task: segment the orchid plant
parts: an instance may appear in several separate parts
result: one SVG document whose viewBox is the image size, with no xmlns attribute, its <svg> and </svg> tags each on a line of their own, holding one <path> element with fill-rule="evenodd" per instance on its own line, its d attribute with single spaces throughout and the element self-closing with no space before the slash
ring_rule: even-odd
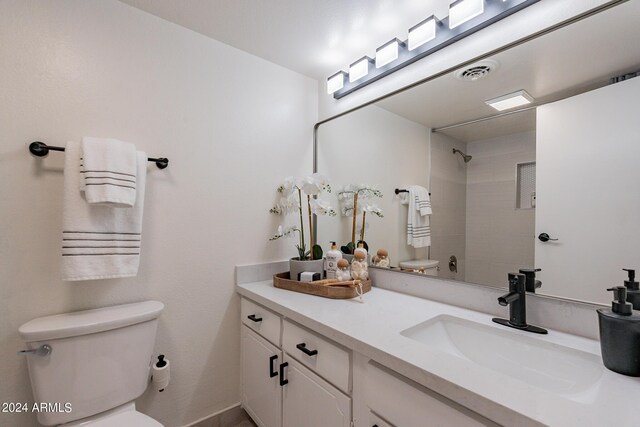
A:
<svg viewBox="0 0 640 427">
<path fill-rule="evenodd" d="M 313 245 L 314 235 L 312 215 L 324 215 L 335 216 L 336 213 L 327 201 L 321 198 L 321 192 L 331 193 L 331 188 L 327 178 L 317 173 L 300 179 L 289 177 L 277 188 L 280 198 L 278 202 L 269 212 L 277 214 L 299 213 L 300 226 L 279 226 L 276 234 L 269 240 L 275 240 L 285 237 L 292 237 L 298 232 L 299 242 L 296 246 L 300 260 L 313 259 L 322 259 L 323 254 L 322 249 L 319 245 Z M 310 250 L 307 250 L 305 238 L 303 203 L 305 195 L 308 217 Z"/>
<path fill-rule="evenodd" d="M 342 191 L 338 193 L 338 198 L 342 204 L 342 214 L 345 216 L 353 216 L 351 241 L 346 245 L 341 247 L 342 252 L 348 254 L 353 254 L 356 248 L 356 232 L 357 224 L 356 224 L 358 213 L 362 211 L 362 218 L 360 236 L 360 241 L 364 242 L 364 236 L 366 224 L 366 214 L 368 212 L 382 218 L 383 216 L 382 210 L 375 204 L 370 201 L 373 197 L 383 198 L 382 192 L 376 187 L 363 184 L 349 184 Z"/>
</svg>

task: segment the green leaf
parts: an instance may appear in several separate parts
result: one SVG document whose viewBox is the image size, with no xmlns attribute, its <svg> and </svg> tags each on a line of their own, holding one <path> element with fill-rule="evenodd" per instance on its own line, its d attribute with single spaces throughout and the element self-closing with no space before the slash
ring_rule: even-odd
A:
<svg viewBox="0 0 640 427">
<path fill-rule="evenodd" d="M 357 243 L 362 243 L 365 250 L 369 251 L 369 248 L 367 243 L 365 242 L 367 241 L 362 240 Z"/>
<path fill-rule="evenodd" d="M 350 242 L 346 245 L 341 247 L 341 251 L 345 254 L 353 254 L 355 249 L 355 246 L 353 242 Z"/>
<path fill-rule="evenodd" d="M 313 257 L 314 260 L 319 260 L 323 258 L 323 251 L 321 246 L 316 244 L 317 245 L 313 245 L 312 249 Z"/>
</svg>

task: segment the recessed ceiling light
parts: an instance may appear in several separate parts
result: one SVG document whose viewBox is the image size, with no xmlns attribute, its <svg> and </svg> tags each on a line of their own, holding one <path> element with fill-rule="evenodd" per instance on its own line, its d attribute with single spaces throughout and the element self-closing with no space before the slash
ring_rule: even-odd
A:
<svg viewBox="0 0 640 427">
<path fill-rule="evenodd" d="M 365 56 L 350 65 L 349 70 L 349 81 L 353 82 L 367 75 L 369 71 L 369 66 L 374 62 L 370 57 Z"/>
<path fill-rule="evenodd" d="M 436 38 L 436 27 L 437 21 L 434 15 L 424 20 L 408 30 L 408 48 L 410 51 Z"/>
<path fill-rule="evenodd" d="M 340 71 L 327 79 L 327 94 L 331 94 L 343 88 L 345 80 L 346 74 L 344 71 Z"/>
<path fill-rule="evenodd" d="M 449 11 L 449 28 L 452 29 L 478 16 L 484 12 L 484 4 L 485 0 L 457 0 L 450 4 Z"/>
<path fill-rule="evenodd" d="M 532 103 L 534 100 L 534 98 L 524 90 L 520 90 L 515 92 L 495 98 L 485 101 L 486 104 L 490 106 L 499 111 L 502 111 L 525 105 Z"/>
</svg>

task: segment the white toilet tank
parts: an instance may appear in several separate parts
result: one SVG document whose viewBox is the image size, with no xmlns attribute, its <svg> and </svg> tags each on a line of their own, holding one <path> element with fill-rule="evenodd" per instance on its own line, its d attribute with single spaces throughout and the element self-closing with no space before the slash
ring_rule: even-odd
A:
<svg viewBox="0 0 640 427">
<path fill-rule="evenodd" d="M 45 426 L 66 423 L 100 413 L 134 400 L 144 392 L 148 383 L 158 319 L 164 305 L 156 300 L 43 317 L 29 321 L 18 329 L 28 349 L 36 349 L 45 343 L 51 347 L 51 354 L 45 356 L 31 355 L 27 356 L 32 389 L 36 403 L 58 404 L 63 409 L 66 403 L 71 403 L 71 411 L 67 413 L 63 410 L 38 413 L 38 421 Z"/>
</svg>

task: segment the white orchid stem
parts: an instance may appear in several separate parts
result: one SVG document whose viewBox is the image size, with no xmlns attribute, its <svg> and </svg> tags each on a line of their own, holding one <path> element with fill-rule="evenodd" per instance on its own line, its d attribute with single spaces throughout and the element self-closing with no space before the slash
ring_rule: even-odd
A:
<svg viewBox="0 0 640 427">
<path fill-rule="evenodd" d="M 358 192 L 354 192 L 353 212 L 352 232 L 352 236 L 351 240 L 355 248 L 355 243 L 356 223 L 356 217 L 358 196 Z"/>
<path fill-rule="evenodd" d="M 313 246 L 313 231 L 312 218 L 311 203 L 310 205 L 311 196 L 307 195 L 308 214 L 309 224 L 310 250 L 310 259 L 314 261 Z"/>
</svg>

